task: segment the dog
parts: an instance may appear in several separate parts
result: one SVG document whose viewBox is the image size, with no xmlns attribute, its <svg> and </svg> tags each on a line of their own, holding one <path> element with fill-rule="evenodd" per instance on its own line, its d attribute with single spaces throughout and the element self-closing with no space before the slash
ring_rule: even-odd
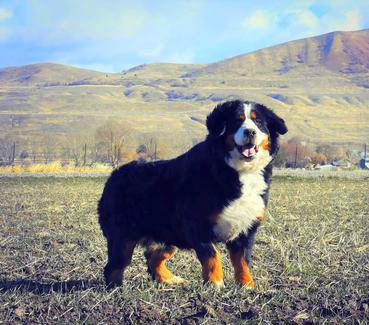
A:
<svg viewBox="0 0 369 325">
<path fill-rule="evenodd" d="M 145 254 L 148 270 L 153 278 L 159 281 L 173 284 L 182 283 L 183 279 L 172 274 L 165 264 L 174 255 L 176 248 L 194 250 L 202 266 L 202 279 L 221 289 L 224 285 L 221 258 L 215 243 L 225 243 L 234 269 L 235 281 L 242 286 L 254 288 L 254 283 L 250 270 L 250 260 L 256 232 L 264 217 L 272 174 L 273 160 L 279 148 L 279 136 L 287 132 L 285 121 L 264 105 L 248 101 L 235 100 L 221 103 L 207 116 L 206 123 L 208 134 L 204 141 L 194 146 L 190 150 L 174 159 L 140 164 L 136 162 L 131 162 L 115 170 L 107 181 L 98 205 L 99 222 L 103 233 L 107 241 L 108 261 L 104 269 L 104 275 L 107 286 L 113 287 L 122 285 L 124 269 L 130 264 L 134 248 L 139 244 L 146 248 Z"/>
</svg>

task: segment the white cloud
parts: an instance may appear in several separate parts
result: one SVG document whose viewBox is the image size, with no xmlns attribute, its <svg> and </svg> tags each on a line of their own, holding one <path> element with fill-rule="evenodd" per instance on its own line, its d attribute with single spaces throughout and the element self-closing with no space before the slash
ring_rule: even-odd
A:
<svg viewBox="0 0 369 325">
<path fill-rule="evenodd" d="M 331 31 L 339 31 L 337 30 L 346 31 L 352 31 L 362 29 L 363 27 L 362 21 L 363 21 L 362 17 L 359 11 L 355 10 L 351 10 L 343 13 L 340 15 L 333 15 L 329 13 L 322 17 L 321 22 L 322 20 L 324 29 Z"/>
<path fill-rule="evenodd" d="M 253 13 L 244 19 L 241 23 L 242 26 L 247 29 L 256 29 L 273 32 L 276 32 L 281 29 L 285 30 L 290 29 L 295 29 L 297 26 L 306 28 L 310 30 L 316 28 L 320 25 L 318 18 L 307 8 L 292 8 L 286 9 L 282 11 L 274 11 L 258 10 Z"/>
<path fill-rule="evenodd" d="M 345 15 L 346 20 L 344 26 L 345 24 L 344 28 L 348 30 L 357 30 L 362 28 L 362 16 L 359 11 L 353 10 L 348 12 Z"/>
<path fill-rule="evenodd" d="M 244 30 L 250 33 L 254 33 L 253 37 L 264 45 L 261 47 L 270 46 L 265 40 L 273 38 L 275 44 L 290 40 L 314 36 L 338 30 L 349 31 L 359 30 L 365 27 L 364 20 L 365 14 L 357 8 L 352 9 L 348 9 L 348 6 L 338 5 L 332 2 L 328 7 L 329 9 L 321 17 L 311 6 L 312 2 L 297 2 L 278 10 L 268 9 L 256 10 L 243 20 L 241 24 Z"/>
<path fill-rule="evenodd" d="M 251 15 L 245 18 L 241 23 L 242 26 L 247 28 L 258 29 L 266 29 L 270 27 L 270 23 L 274 20 L 271 16 L 267 11 L 259 10 L 257 10 Z"/>
<path fill-rule="evenodd" d="M 0 22 L 12 17 L 13 15 L 13 13 L 9 10 L 5 8 L 0 8 Z"/>
<path fill-rule="evenodd" d="M 74 10 L 66 10 L 59 14 L 62 9 L 62 5 L 58 3 L 54 5 L 44 6 L 42 2 L 34 4 L 32 14 L 28 18 L 27 24 L 19 27 L 20 36 L 28 41 L 35 40 L 39 43 L 43 42 L 46 44 L 58 44 L 62 41 L 68 40 L 69 43 L 74 42 L 78 43 L 91 41 L 96 42 L 121 41 L 132 40 L 140 36 L 150 19 L 149 13 L 144 8 L 126 8 L 122 6 L 114 7 L 112 3 L 105 5 L 91 1 L 91 3 L 81 1 L 76 4 Z M 67 1 L 68 6 L 73 7 L 75 6 Z"/>
<path fill-rule="evenodd" d="M 319 27 L 319 21 L 317 17 L 309 10 L 308 9 L 304 9 L 295 12 L 296 16 L 296 22 L 308 28 L 316 28 L 318 25 Z"/>
</svg>

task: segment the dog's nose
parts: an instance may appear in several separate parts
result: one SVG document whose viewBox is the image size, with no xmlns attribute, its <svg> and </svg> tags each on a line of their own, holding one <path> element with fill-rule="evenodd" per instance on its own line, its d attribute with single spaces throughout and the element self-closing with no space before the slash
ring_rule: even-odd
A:
<svg viewBox="0 0 369 325">
<path fill-rule="evenodd" d="M 244 132 L 244 136 L 249 138 L 250 139 L 254 138 L 256 134 L 256 131 L 252 129 L 245 129 Z"/>
</svg>

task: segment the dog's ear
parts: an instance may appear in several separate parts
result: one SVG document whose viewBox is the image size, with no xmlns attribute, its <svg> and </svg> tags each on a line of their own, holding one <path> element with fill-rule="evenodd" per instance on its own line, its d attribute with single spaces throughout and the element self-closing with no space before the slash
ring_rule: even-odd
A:
<svg viewBox="0 0 369 325">
<path fill-rule="evenodd" d="M 232 101 L 228 101 L 221 104 L 217 105 L 211 113 L 207 116 L 206 125 L 208 129 L 210 135 L 215 136 L 213 137 L 218 137 L 222 135 L 226 132 L 227 125 L 227 121 L 231 121 L 234 116 L 239 116 L 239 113 L 243 113 L 243 102 L 240 100 L 234 100 Z"/>
<path fill-rule="evenodd" d="M 259 109 L 263 111 L 263 115 L 266 117 L 268 128 L 271 133 L 277 133 L 281 135 L 287 133 L 288 129 L 286 125 L 284 120 L 271 110 L 263 105 L 257 104 Z"/>
<path fill-rule="evenodd" d="M 221 105 L 218 105 L 207 117 L 206 121 L 206 125 L 210 135 L 215 136 L 213 137 L 218 137 L 224 134 L 226 129 L 226 120 L 225 115 L 223 109 Z"/>
</svg>

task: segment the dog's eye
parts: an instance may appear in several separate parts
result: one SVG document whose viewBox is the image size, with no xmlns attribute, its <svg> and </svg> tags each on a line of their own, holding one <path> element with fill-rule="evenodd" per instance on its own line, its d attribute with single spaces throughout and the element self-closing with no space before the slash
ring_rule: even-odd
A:
<svg viewBox="0 0 369 325">
<path fill-rule="evenodd" d="M 251 113 L 250 111 L 250 118 L 255 119 L 257 117 L 256 112 L 252 111 Z"/>
<path fill-rule="evenodd" d="M 240 119 L 245 120 L 246 117 L 244 113 L 243 113 L 239 115 Z"/>
</svg>

